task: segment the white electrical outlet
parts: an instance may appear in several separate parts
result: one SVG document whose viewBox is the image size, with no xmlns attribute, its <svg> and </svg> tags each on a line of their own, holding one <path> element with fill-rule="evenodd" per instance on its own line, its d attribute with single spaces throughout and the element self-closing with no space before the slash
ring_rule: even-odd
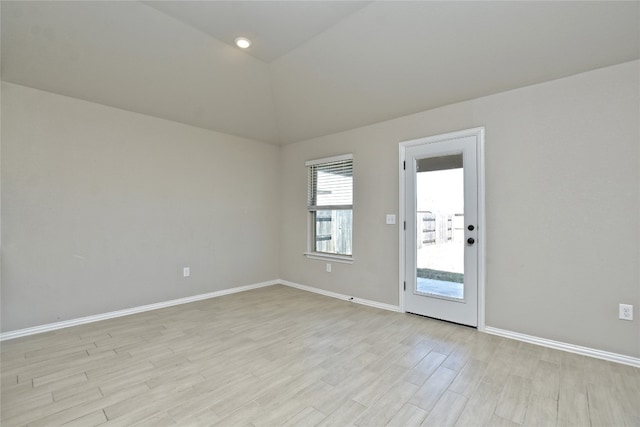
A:
<svg viewBox="0 0 640 427">
<path fill-rule="evenodd" d="M 619 304 L 619 319 L 624 320 L 629 320 L 629 321 L 633 320 L 633 305 L 623 304 Z"/>
<path fill-rule="evenodd" d="M 184 267 L 183 270 L 183 277 L 190 277 L 190 267 Z"/>
<path fill-rule="evenodd" d="M 330 273 L 332 270 L 332 265 L 329 263 L 327 263 L 326 266 L 326 272 Z"/>
</svg>

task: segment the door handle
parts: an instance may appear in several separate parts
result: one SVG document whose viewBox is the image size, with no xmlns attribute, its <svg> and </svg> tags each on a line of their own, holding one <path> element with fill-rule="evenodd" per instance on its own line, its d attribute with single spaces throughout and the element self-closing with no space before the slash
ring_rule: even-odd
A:
<svg viewBox="0 0 640 427">
<path fill-rule="evenodd" d="M 475 243 L 475 239 L 473 238 L 469 238 L 468 237 L 467 242 L 469 245 L 473 245 Z"/>
</svg>

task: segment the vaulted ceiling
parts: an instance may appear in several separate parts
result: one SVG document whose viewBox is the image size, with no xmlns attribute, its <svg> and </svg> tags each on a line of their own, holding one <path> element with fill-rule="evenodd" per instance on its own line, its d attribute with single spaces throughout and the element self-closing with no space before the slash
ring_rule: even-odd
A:
<svg viewBox="0 0 640 427">
<path fill-rule="evenodd" d="M 346 1 L 193 1 L 141 2 L 1 1 L 2 80 L 231 134 L 278 144 L 294 142 L 462 101 L 640 58 L 640 1 L 562 2 Z M 254 44 L 245 52 L 231 44 L 236 36 L 249 36 Z"/>
</svg>

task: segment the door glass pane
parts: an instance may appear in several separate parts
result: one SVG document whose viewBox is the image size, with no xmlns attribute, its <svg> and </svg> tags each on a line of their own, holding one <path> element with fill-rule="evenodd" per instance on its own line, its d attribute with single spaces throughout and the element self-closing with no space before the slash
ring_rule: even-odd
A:
<svg viewBox="0 0 640 427">
<path fill-rule="evenodd" d="M 458 154 L 417 160 L 416 188 L 417 204 L 417 226 L 416 230 L 417 248 L 416 260 L 417 270 L 416 291 L 419 293 L 464 300 L 464 187 L 462 154 Z"/>
</svg>

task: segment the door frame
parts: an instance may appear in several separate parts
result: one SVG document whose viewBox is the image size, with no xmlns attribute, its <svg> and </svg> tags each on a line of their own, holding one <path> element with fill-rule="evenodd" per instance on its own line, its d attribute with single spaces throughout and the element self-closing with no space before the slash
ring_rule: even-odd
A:
<svg viewBox="0 0 640 427">
<path fill-rule="evenodd" d="M 477 143 L 477 157 L 478 211 L 477 228 L 478 244 L 477 248 L 478 254 L 478 273 L 477 284 L 478 288 L 477 301 L 478 305 L 477 310 L 478 315 L 477 324 L 477 331 L 485 331 L 485 297 L 486 263 L 485 257 L 486 245 L 485 197 L 484 140 L 485 127 L 478 127 L 469 129 L 404 141 L 399 143 L 399 217 L 402 222 L 399 227 L 399 307 L 401 312 L 406 312 L 405 303 L 405 264 L 406 260 L 405 245 L 406 234 L 405 229 L 406 223 L 405 200 L 406 202 L 405 175 L 406 148 L 416 146 L 465 137 L 475 136 Z"/>
</svg>

